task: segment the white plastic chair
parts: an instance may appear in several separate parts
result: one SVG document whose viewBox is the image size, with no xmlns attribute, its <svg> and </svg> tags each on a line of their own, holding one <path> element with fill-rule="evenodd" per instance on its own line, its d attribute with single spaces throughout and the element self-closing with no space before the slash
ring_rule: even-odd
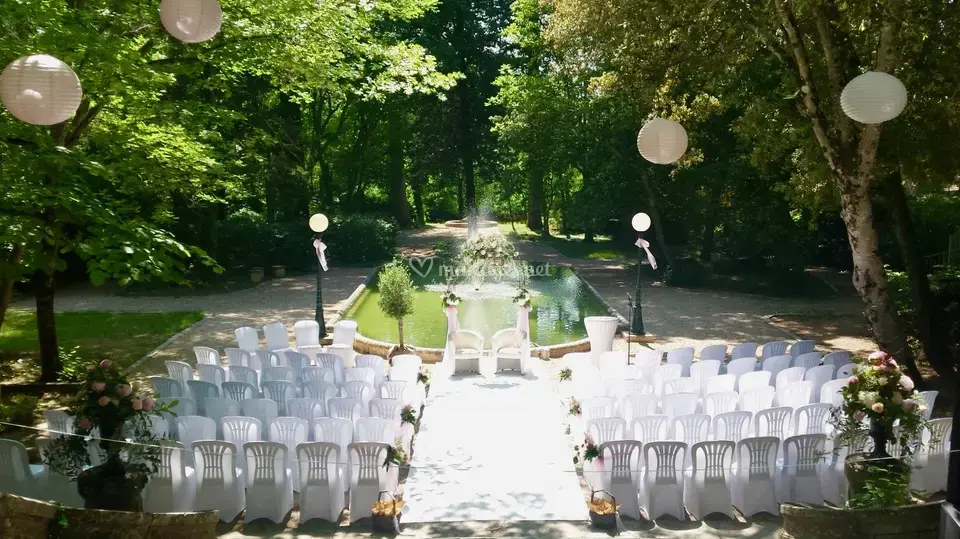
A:
<svg viewBox="0 0 960 539">
<path fill-rule="evenodd" d="M 302 393 L 304 398 L 308 398 L 318 400 L 325 403 L 332 398 L 336 398 L 339 394 L 339 388 L 334 384 L 321 381 L 310 381 L 304 383 L 302 387 Z"/>
<path fill-rule="evenodd" d="M 779 373 L 786 369 L 790 368 L 793 360 L 790 355 L 781 355 L 779 356 L 773 356 L 764 360 L 761 366 L 761 370 L 770 372 L 772 380 L 776 380 Z"/>
<path fill-rule="evenodd" d="M 242 327 L 235 330 L 235 335 L 237 342 L 237 347 L 252 353 L 256 351 L 259 347 L 259 337 L 257 333 L 257 330 L 251 327 Z"/>
<path fill-rule="evenodd" d="M 262 441 L 245 443 L 244 450 L 246 464 L 245 475 L 247 484 L 246 501 L 246 509 L 244 513 L 244 522 L 248 523 L 260 518 L 265 518 L 276 523 L 282 523 L 293 508 L 292 472 L 287 467 L 288 462 L 287 447 L 282 443 Z"/>
<path fill-rule="evenodd" d="M 324 442 L 301 443 L 297 448 L 297 459 L 299 464 L 300 486 L 299 497 L 300 525 L 314 518 L 319 518 L 336 523 L 344 509 L 344 493 L 346 489 L 346 480 L 339 465 L 340 460 L 340 446 L 334 443 Z"/>
<path fill-rule="evenodd" d="M 754 358 L 740 358 L 732 360 L 726 365 L 726 374 L 730 374 L 735 376 L 738 380 L 744 374 L 753 372 L 756 370 L 757 360 Z"/>
<path fill-rule="evenodd" d="M 419 372 L 423 364 L 422 358 L 415 354 L 402 354 L 393 356 L 391 366 L 396 369 L 407 371 L 410 373 L 415 374 Z"/>
<path fill-rule="evenodd" d="M 405 381 L 401 380 L 387 380 L 380 385 L 380 397 L 385 398 L 401 400 L 405 404 L 409 404 L 412 402 L 408 393 L 409 384 Z"/>
<path fill-rule="evenodd" d="M 674 364 L 663 364 L 657 368 L 654 381 L 655 385 L 662 388 L 662 384 L 667 381 L 681 378 L 683 367 L 682 365 Z"/>
<path fill-rule="evenodd" d="M 792 357 L 796 358 L 804 354 L 814 352 L 816 345 L 816 341 L 812 340 L 798 340 L 791 345 L 789 351 Z"/>
<path fill-rule="evenodd" d="M 837 380 L 831 380 L 823 384 L 820 391 L 820 402 L 830 404 L 834 406 L 841 406 L 843 402 L 843 398 L 841 392 L 842 388 L 848 384 L 847 379 L 841 379 Z"/>
<path fill-rule="evenodd" d="M 703 441 L 693 445 L 690 452 L 692 456 L 692 469 L 684 489 L 684 504 L 687 510 L 698 521 L 710 513 L 722 513 L 734 519 L 733 506 L 727 472 L 731 469 L 736 443 L 732 441 Z"/>
<path fill-rule="evenodd" d="M 638 494 L 640 485 L 640 464 L 642 443 L 631 440 L 615 440 L 600 444 L 598 448 L 603 458 L 601 463 L 594 463 L 595 475 L 601 476 L 601 489 L 610 493 L 621 507 L 620 512 L 624 515 L 636 519 L 640 519 Z M 596 466 L 603 466 L 602 472 Z"/>
<path fill-rule="evenodd" d="M 37 468 L 34 464 L 30 466 L 31 473 L 34 474 L 36 491 L 33 496 L 38 499 L 52 501 L 69 507 L 84 508 L 84 501 L 78 492 L 76 482 L 69 477 L 55 472 L 45 463 L 40 466 L 41 471 L 36 473 Z M 36 437 L 35 442 L 39 457 L 43 460 L 53 438 Z M 4 482 L 0 492 L 6 492 L 8 483 Z"/>
<path fill-rule="evenodd" d="M 945 490 L 947 486 L 948 466 L 951 447 L 950 439 L 952 434 L 952 417 L 945 417 L 930 420 L 927 424 L 926 444 L 918 454 L 916 459 L 919 469 L 914 471 L 911 477 L 911 488 L 934 493 Z"/>
<path fill-rule="evenodd" d="M 221 428 L 223 435 L 223 441 L 233 444 L 237 451 L 237 455 L 241 454 L 244 446 L 247 442 L 256 441 L 261 441 L 263 436 L 263 427 L 261 422 L 257 418 L 242 416 L 227 416 L 221 419 Z"/>
<path fill-rule="evenodd" d="M 659 393 L 651 380 L 632 378 L 623 380 L 624 396 L 631 396 L 650 395 L 657 396 Z"/>
<path fill-rule="evenodd" d="M 819 402 L 820 398 L 820 391 L 823 385 L 827 382 L 833 380 L 835 368 L 830 365 L 822 365 L 811 368 L 807 370 L 804 376 L 804 380 L 812 382 L 812 387 L 811 402 Z"/>
<path fill-rule="evenodd" d="M 332 342 L 336 345 L 342 345 L 352 347 L 358 327 L 357 321 L 347 319 L 343 319 L 334 324 Z"/>
<path fill-rule="evenodd" d="M 282 353 L 282 352 L 264 349 L 258 349 L 255 354 L 262 366 L 262 371 L 265 371 L 270 368 L 275 367 L 290 367 L 287 363 L 286 358 Z"/>
<path fill-rule="evenodd" d="M 263 331 L 267 349 L 276 351 L 289 349 L 289 338 L 286 326 L 280 322 L 273 322 L 263 326 Z"/>
<path fill-rule="evenodd" d="M 719 392 L 731 392 L 735 391 L 737 377 L 733 374 L 724 374 L 708 378 L 704 389 L 704 394 L 706 395 Z"/>
<path fill-rule="evenodd" d="M 528 364 L 530 360 L 529 340 L 526 332 L 515 328 L 508 328 L 497 331 L 491 338 L 491 349 L 496 362 L 496 372 L 503 370 L 513 370 L 518 371 L 522 374 L 526 373 Z"/>
<path fill-rule="evenodd" d="M 682 369 L 682 377 L 690 377 L 690 367 L 692 363 L 695 350 L 693 347 L 683 347 L 667 351 L 666 356 L 667 364 L 674 364 L 681 365 Z"/>
<path fill-rule="evenodd" d="M 178 433 L 176 420 L 178 417 L 193 416 L 197 415 L 197 410 L 195 402 L 191 399 L 187 398 L 158 398 L 154 400 L 157 406 L 169 405 L 169 413 L 162 413 L 161 416 L 168 421 L 168 432 L 173 433 Z M 176 401 L 176 405 L 172 404 Z"/>
<path fill-rule="evenodd" d="M 588 420 L 586 424 L 586 432 L 594 441 L 597 445 L 610 441 L 627 439 L 626 432 L 626 422 L 623 418 L 608 417 Z"/>
<path fill-rule="evenodd" d="M 287 401 L 297 397 L 296 388 L 293 382 L 282 380 L 274 380 L 272 381 L 265 381 L 261 384 L 264 398 L 274 401 L 277 405 L 278 414 L 282 416 L 289 415 L 286 406 Z M 293 454 L 292 450 L 289 454 Z"/>
<path fill-rule="evenodd" d="M 394 422 L 390 419 L 386 419 L 375 417 L 363 417 L 357 419 L 354 423 L 354 429 L 353 442 L 379 442 L 393 445 L 399 435 L 399 430 Z"/>
<path fill-rule="evenodd" d="M 257 387 L 246 382 L 232 381 L 224 382 L 221 386 L 222 393 L 226 399 L 227 398 L 240 402 L 250 399 L 256 398 L 260 395 Z"/>
<path fill-rule="evenodd" d="M 249 367 L 239 366 L 240 365 L 230 367 L 228 374 L 229 381 L 238 382 L 243 382 L 251 385 L 256 388 L 259 388 L 260 380 L 260 376 L 257 371 Z M 260 393 L 258 389 L 256 393 Z"/>
<path fill-rule="evenodd" d="M 295 398 L 288 400 L 286 410 L 290 416 L 304 420 L 310 428 L 308 430 L 308 439 L 312 441 L 312 426 L 317 418 L 326 417 L 326 409 L 325 402 L 318 399 L 306 398 Z"/>
<path fill-rule="evenodd" d="M 776 437 L 753 437 L 743 439 L 738 442 L 735 451 L 736 471 L 731 482 L 732 502 L 746 517 L 762 512 L 779 515 L 775 483 L 776 463 L 780 442 Z"/>
<path fill-rule="evenodd" d="M 197 366 L 199 380 L 203 382 L 210 383 L 216 386 L 219 390 L 222 386 L 223 382 L 227 381 L 228 377 L 227 370 L 223 367 L 219 365 L 199 364 Z"/>
<path fill-rule="evenodd" d="M 743 358 L 751 358 L 756 360 L 756 353 L 759 346 L 758 343 L 750 342 L 734 345 L 731 354 L 731 361 Z"/>
<path fill-rule="evenodd" d="M 159 439 L 170 438 L 169 433 L 170 433 L 168 420 L 162 417 L 155 415 L 149 416 L 150 428 L 151 433 L 157 438 Z"/>
<path fill-rule="evenodd" d="M 721 366 L 721 361 L 717 360 L 702 359 L 690 365 L 690 377 L 693 381 L 698 393 L 704 396 L 708 380 L 719 375 L 719 371 Z"/>
<path fill-rule="evenodd" d="M 845 379 L 850 377 L 854 372 L 856 368 L 856 363 L 849 363 L 839 367 L 836 372 L 835 379 Z"/>
<path fill-rule="evenodd" d="M 727 344 L 721 344 L 709 345 L 700 350 L 700 362 L 717 360 L 721 364 L 726 360 Z"/>
<path fill-rule="evenodd" d="M 332 368 L 311 366 L 303 369 L 301 373 L 302 383 L 318 381 L 334 385 L 337 385 L 336 376 L 336 371 Z"/>
<path fill-rule="evenodd" d="M 205 416 L 213 420 L 217 426 L 217 439 L 222 439 L 223 433 L 221 427 L 221 422 L 224 417 L 237 416 L 242 413 L 242 407 L 239 402 L 228 398 L 216 398 L 205 401 Z"/>
<path fill-rule="evenodd" d="M 287 456 L 288 460 L 286 465 L 290 472 L 293 491 L 299 491 L 299 467 L 295 461 L 296 447 L 300 444 L 308 441 L 309 424 L 303 419 L 292 417 L 279 417 L 273 419 L 268 426 L 268 436 L 270 441 L 284 444 L 288 448 Z"/>
<path fill-rule="evenodd" d="M 775 379 L 774 387 L 778 390 L 792 384 L 803 381 L 806 373 L 806 370 L 801 367 L 791 367 L 780 372 Z"/>
<path fill-rule="evenodd" d="M 352 522 L 372 515 L 372 506 L 377 500 L 381 491 L 388 490 L 387 471 L 383 469 L 382 464 L 386 457 L 389 444 L 374 442 L 355 442 L 348 445 L 351 472 L 350 493 L 350 513 Z"/>
<path fill-rule="evenodd" d="M 188 394 L 186 381 L 193 380 L 193 368 L 187 362 L 169 360 L 164 362 L 168 372 L 168 377 L 180 383 L 184 391 L 184 395 Z"/>
<path fill-rule="evenodd" d="M 832 365 L 835 369 L 852 362 L 852 353 L 847 351 L 835 351 L 827 354 L 823 359 L 823 365 Z"/>
<path fill-rule="evenodd" d="M 668 424 L 669 418 L 665 415 L 645 415 L 633 419 L 630 424 L 633 439 L 646 443 L 653 441 L 663 441 L 667 439 L 668 433 Z"/>
<path fill-rule="evenodd" d="M 362 381 L 347 381 L 340 387 L 340 393 L 341 397 L 355 399 L 360 402 L 364 410 L 368 409 L 370 400 L 376 395 L 372 384 Z"/>
<path fill-rule="evenodd" d="M 393 421 L 399 426 L 401 422 L 401 413 L 405 403 L 398 399 L 381 399 L 377 398 L 371 400 L 369 404 L 369 417 L 387 419 Z"/>
<path fill-rule="evenodd" d="M 778 406 L 788 406 L 795 409 L 808 404 L 811 402 L 812 390 L 813 386 L 811 382 L 805 381 L 788 385 L 776 391 L 774 403 Z"/>
<path fill-rule="evenodd" d="M 160 461 L 155 473 L 151 475 L 142 495 L 143 512 L 162 513 L 189 512 L 193 511 L 196 498 L 197 479 L 193 468 L 186 463 L 193 461 L 192 452 L 185 450 L 183 444 L 171 441 L 162 441 L 158 443 L 160 447 Z"/>
<path fill-rule="evenodd" d="M 406 391 L 408 392 L 409 403 L 419 410 L 425 399 L 425 389 L 423 384 L 418 382 L 418 378 L 421 366 L 421 359 L 417 356 L 407 355 L 406 357 L 402 356 L 395 356 L 393 359 L 394 365 L 388 370 L 388 381 L 403 381 L 407 383 Z"/>
<path fill-rule="evenodd" d="M 687 447 L 691 447 L 697 443 L 708 440 L 711 417 L 705 414 L 690 414 L 674 417 L 671 422 L 670 429 L 672 438 L 676 441 L 681 441 L 685 443 Z M 685 468 L 691 465 L 692 452 L 688 452 L 684 465 Z"/>
<path fill-rule="evenodd" d="M 682 442 L 667 441 L 645 443 L 643 450 L 646 466 L 641 489 L 641 500 L 648 518 L 654 520 L 665 514 L 670 515 L 680 520 L 685 520 L 686 516 L 683 505 L 683 464 L 686 459 L 687 445 Z"/>
<path fill-rule="evenodd" d="M 935 403 L 939 392 L 935 390 L 931 390 L 929 391 L 924 391 L 920 392 L 921 398 L 926 405 L 927 409 L 924 413 L 924 419 L 928 420 L 931 418 Z"/>
<path fill-rule="evenodd" d="M 194 415 L 188 415 L 175 418 L 177 436 L 178 440 L 183 444 L 181 448 L 192 447 L 193 442 L 203 440 L 217 440 L 217 426 L 213 419 L 207 417 Z M 193 455 L 191 451 L 184 451 L 183 461 L 186 466 L 193 466 Z"/>
<path fill-rule="evenodd" d="M 679 393 L 699 394 L 700 389 L 696 379 L 688 378 L 678 378 L 676 379 L 664 381 L 662 388 L 662 394 L 663 396 Z"/>
<path fill-rule="evenodd" d="M 259 372 L 262 368 L 259 358 L 255 351 L 257 349 L 249 350 L 238 348 L 225 348 L 224 351 L 227 357 L 230 369 L 239 366 L 250 368 Z"/>
<path fill-rule="evenodd" d="M 338 418 L 350 420 L 351 422 L 365 415 L 363 403 L 359 400 L 351 398 L 332 398 L 327 401 L 327 412 L 329 417 L 334 418 Z"/>
<path fill-rule="evenodd" d="M 282 353 L 288 365 L 292 370 L 294 374 L 295 382 L 298 383 L 302 382 L 302 376 L 303 370 L 311 366 L 311 360 L 309 356 L 303 353 L 291 350 L 287 350 Z"/>
<path fill-rule="evenodd" d="M 732 411 L 730 412 L 723 412 L 714 416 L 711 423 L 710 436 L 713 440 L 727 440 L 738 442 L 747 436 L 749 430 L 752 417 L 752 413 L 747 411 Z"/>
<path fill-rule="evenodd" d="M 197 366 L 204 364 L 219 366 L 220 364 L 220 354 L 216 349 L 202 346 L 197 346 L 192 348 L 195 355 Z"/>
<path fill-rule="evenodd" d="M 751 390 L 770 386 L 771 376 L 771 372 L 760 370 L 762 371 L 749 372 L 742 375 L 738 380 L 738 392 L 743 393 L 747 392 Z"/>
<path fill-rule="evenodd" d="M 616 405 L 615 399 L 608 397 L 595 397 L 580 401 L 580 405 L 582 414 L 582 420 L 587 423 L 592 419 L 615 417 Z"/>
<path fill-rule="evenodd" d="M 820 403 L 815 403 L 801 406 L 796 409 L 794 414 L 793 427 L 792 433 L 796 435 L 805 434 L 827 434 L 827 423 L 833 408 L 832 404 Z"/>
<path fill-rule="evenodd" d="M 310 355 L 314 354 L 322 349 L 320 342 L 320 331 L 319 324 L 314 320 L 301 320 L 294 323 L 295 344 L 298 351 Z"/>
<path fill-rule="evenodd" d="M 369 368 L 373 370 L 375 375 L 374 386 L 377 387 L 384 381 L 386 369 L 386 362 L 383 357 L 371 354 L 358 354 L 355 358 L 355 362 L 358 367 Z"/>
<path fill-rule="evenodd" d="M 238 450 L 232 442 L 213 440 L 205 440 L 192 443 L 192 450 L 196 467 L 196 501 L 193 509 L 197 511 L 218 510 L 220 522 L 232 522 L 245 507 L 246 501 L 243 471 L 238 462 Z"/>
<path fill-rule="evenodd" d="M 765 344 L 760 348 L 761 355 L 760 360 L 762 361 L 770 357 L 786 354 L 788 345 L 787 341 L 773 341 Z"/>
<path fill-rule="evenodd" d="M 373 369 L 366 367 L 354 367 L 344 369 L 344 382 L 353 382 L 357 381 L 366 383 L 375 388 L 376 375 Z"/>
<path fill-rule="evenodd" d="M 344 361 L 342 357 L 335 354 L 327 353 L 319 353 L 316 355 L 317 365 L 321 367 L 333 369 L 335 374 L 335 381 L 338 385 L 343 382 Z"/>
<path fill-rule="evenodd" d="M 783 493 L 779 500 L 786 502 L 795 502 L 813 504 L 822 504 L 824 500 L 820 475 L 821 467 L 821 461 L 827 436 L 823 434 L 808 434 L 788 437 L 783 443 L 784 464 L 781 472 Z"/>
<path fill-rule="evenodd" d="M 69 414 L 61 410 L 47 410 L 42 413 L 47 424 L 47 431 L 50 439 L 57 439 L 74 433 L 74 418 Z"/>
<path fill-rule="evenodd" d="M 629 423 L 639 417 L 655 415 L 658 413 L 659 398 L 655 395 L 628 395 L 619 401 L 619 415 Z"/>
<path fill-rule="evenodd" d="M 178 381 L 167 377 L 157 376 L 153 376 L 148 378 L 154 390 L 154 394 L 160 398 L 178 398 L 184 396 L 186 388 Z"/>
<path fill-rule="evenodd" d="M 635 355 L 633 359 L 633 364 L 641 368 L 655 368 L 660 366 L 663 361 L 663 350 L 654 350 L 641 348 Z"/>
<path fill-rule="evenodd" d="M 199 415 L 206 415 L 205 401 L 209 399 L 219 398 L 220 394 L 219 387 L 212 383 L 196 380 L 190 380 L 186 382 L 194 401 L 197 405 Z"/>
<path fill-rule="evenodd" d="M 339 454 L 341 471 L 345 479 L 344 486 L 345 490 L 349 485 L 350 472 L 349 467 L 349 453 L 348 448 L 349 444 L 353 442 L 354 426 L 352 421 L 345 419 L 328 417 L 316 419 L 313 425 L 314 439 L 318 442 L 324 442 L 336 444 L 341 449 Z"/>
<path fill-rule="evenodd" d="M 740 394 L 739 410 L 754 413 L 766 408 L 771 408 L 775 394 L 774 388 L 770 386 L 766 386 L 761 388 L 756 389 Z"/>
<path fill-rule="evenodd" d="M 692 393 L 678 393 L 680 394 L 665 395 L 662 399 L 662 413 L 670 418 L 674 417 L 692 414 L 696 413 L 697 403 L 697 395 Z"/>
<path fill-rule="evenodd" d="M 257 419 L 260 422 L 262 429 L 269 425 L 271 420 L 279 416 L 279 410 L 278 403 L 271 399 L 263 398 L 245 400 L 241 403 L 243 415 Z"/>
<path fill-rule="evenodd" d="M 754 414 L 752 431 L 753 435 L 758 437 L 771 436 L 784 439 L 790 436 L 790 428 L 794 412 L 794 409 L 788 406 L 780 406 L 782 407 L 769 408 L 758 411 Z"/>
<path fill-rule="evenodd" d="M 809 352 L 796 357 L 792 360 L 791 366 L 796 367 L 802 367 L 809 370 L 820 365 L 822 354 L 818 352 Z"/>
<path fill-rule="evenodd" d="M 296 378 L 292 368 L 288 367 L 265 367 L 262 374 L 261 381 L 261 390 L 265 382 L 282 381 L 288 382 L 292 384 L 296 384 Z"/>
<path fill-rule="evenodd" d="M 708 394 L 702 398 L 702 409 L 703 413 L 712 416 L 723 413 L 736 411 L 737 406 L 739 402 L 739 393 L 732 391 L 727 392 L 720 392 Z"/>
<path fill-rule="evenodd" d="M 478 333 L 467 330 L 454 330 L 448 336 L 448 340 L 447 349 L 452 359 L 454 367 L 454 374 L 466 372 L 470 372 L 479 373 L 479 362 L 484 344 L 484 338 Z"/>
</svg>

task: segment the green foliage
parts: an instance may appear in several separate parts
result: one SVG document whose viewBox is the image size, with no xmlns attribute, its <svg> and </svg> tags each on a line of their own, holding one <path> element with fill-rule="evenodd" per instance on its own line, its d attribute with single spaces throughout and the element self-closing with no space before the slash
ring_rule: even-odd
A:
<svg viewBox="0 0 960 539">
<path fill-rule="evenodd" d="M 665 272 L 665 281 L 672 286 L 686 286 L 699 287 L 708 285 L 711 278 L 711 271 L 710 267 L 692 258 L 682 258 L 674 261 L 674 265 L 670 266 Z"/>
<path fill-rule="evenodd" d="M 847 507 L 854 509 L 875 509 L 901 506 L 911 504 L 911 498 L 908 494 L 910 475 L 910 467 L 869 465 L 865 467 L 863 482 L 860 489 L 847 500 Z"/>
<path fill-rule="evenodd" d="M 572 370 L 569 368 L 565 368 L 560 371 L 558 377 L 560 381 L 568 381 L 572 379 Z"/>
<path fill-rule="evenodd" d="M 39 398 L 25 395 L 17 395 L 0 401 L 0 422 L 29 426 L 34 424 L 36 420 L 37 410 Z M 11 428 L 4 425 L 0 425 L 0 433 L 8 430 Z"/>
<path fill-rule="evenodd" d="M 399 321 L 413 313 L 414 301 L 414 285 L 406 265 L 398 261 L 384 266 L 378 274 L 377 286 L 379 291 L 378 306 L 386 315 Z"/>
<path fill-rule="evenodd" d="M 398 235 L 398 224 L 392 219 L 379 216 L 361 214 L 357 215 L 346 216 L 341 219 L 335 219 L 329 230 L 324 236 L 324 241 L 330 246 L 327 253 L 332 263 L 361 264 L 382 262 L 392 257 L 396 248 Z"/>
<path fill-rule="evenodd" d="M 411 425 L 415 425 L 417 421 L 416 413 L 412 405 L 407 404 L 401 411 L 401 419 L 402 423 L 406 423 Z"/>
</svg>

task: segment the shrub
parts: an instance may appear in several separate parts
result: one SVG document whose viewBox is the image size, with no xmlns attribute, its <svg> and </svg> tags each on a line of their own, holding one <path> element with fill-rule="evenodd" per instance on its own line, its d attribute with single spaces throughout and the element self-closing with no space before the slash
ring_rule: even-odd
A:
<svg viewBox="0 0 960 539">
<path fill-rule="evenodd" d="M 378 288 L 379 292 L 378 307 L 389 317 L 397 320 L 399 331 L 399 341 L 400 349 L 404 349 L 403 336 L 403 318 L 413 313 L 414 307 L 414 285 L 406 265 L 398 261 L 385 266 L 378 274 Z"/>
<path fill-rule="evenodd" d="M 328 255 L 332 263 L 342 263 L 349 264 L 382 262 L 391 258 L 396 248 L 398 232 L 398 226 L 396 222 L 387 218 L 360 214 L 335 219 L 329 230 L 324 236 L 324 240 L 329 246 Z"/>
<path fill-rule="evenodd" d="M 675 260 L 672 266 L 665 271 L 665 279 L 668 284 L 672 286 L 703 286 L 709 284 L 711 276 L 711 272 L 710 268 L 697 260 L 692 258 L 683 258 Z"/>
<path fill-rule="evenodd" d="M 38 398 L 25 395 L 15 395 L 8 400 L 0 403 L 0 422 L 13 424 L 30 426 L 35 423 L 35 415 L 39 400 Z M 6 426 L 0 426 L 0 431 L 8 430 Z"/>
</svg>

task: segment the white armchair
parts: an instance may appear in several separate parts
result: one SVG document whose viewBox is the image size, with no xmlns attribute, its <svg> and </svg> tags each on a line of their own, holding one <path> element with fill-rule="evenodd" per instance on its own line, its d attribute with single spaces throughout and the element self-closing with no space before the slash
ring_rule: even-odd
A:
<svg viewBox="0 0 960 539">
<path fill-rule="evenodd" d="M 491 348 L 496 361 L 496 371 L 511 369 L 518 371 L 525 375 L 530 357 L 530 344 L 526 332 L 515 328 L 508 328 L 496 332 L 493 336 Z"/>
<path fill-rule="evenodd" d="M 465 372 L 480 372 L 479 361 L 482 354 L 484 343 L 484 339 L 479 333 L 466 330 L 458 330 L 449 332 L 447 342 L 447 352 L 452 356 L 454 364 L 454 373 Z"/>
</svg>

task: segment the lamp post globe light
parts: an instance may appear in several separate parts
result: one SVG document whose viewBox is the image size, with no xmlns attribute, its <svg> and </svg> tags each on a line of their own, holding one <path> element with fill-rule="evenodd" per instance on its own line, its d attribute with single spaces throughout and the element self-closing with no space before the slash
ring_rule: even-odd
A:
<svg viewBox="0 0 960 539">
<path fill-rule="evenodd" d="M 325 338 L 327 334 L 326 331 L 323 310 L 321 279 L 322 272 L 326 271 L 327 267 L 324 252 L 326 247 L 322 242 L 319 235 L 329 227 L 329 219 L 323 213 L 317 213 L 310 217 L 309 222 L 309 227 L 316 235 L 313 244 L 315 250 L 318 258 L 318 266 L 316 288 L 315 319 L 319 326 L 319 330 L 320 338 Z"/>
<path fill-rule="evenodd" d="M 641 299 L 641 269 L 644 256 L 644 248 L 640 245 L 644 240 L 638 237 L 637 280 L 636 293 L 631 324 L 631 334 L 643 336 L 645 333 L 642 316 Z M 634 215 L 631 222 L 633 228 L 638 234 L 649 230 L 651 223 L 651 218 L 645 213 L 641 212 Z"/>
</svg>

